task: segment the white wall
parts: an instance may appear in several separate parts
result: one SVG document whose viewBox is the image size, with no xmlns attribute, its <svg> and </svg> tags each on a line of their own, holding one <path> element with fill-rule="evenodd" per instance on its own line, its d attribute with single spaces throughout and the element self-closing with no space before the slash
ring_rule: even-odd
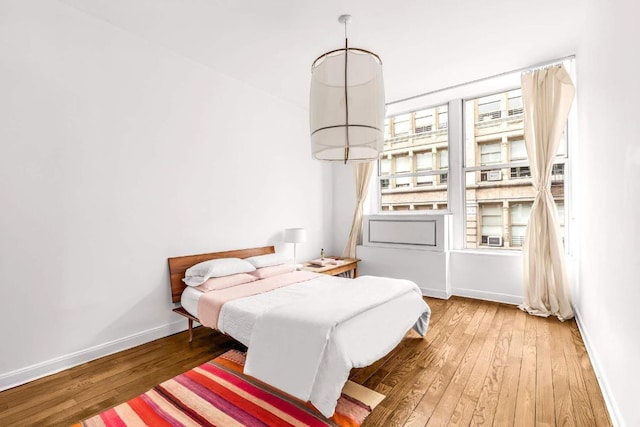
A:
<svg viewBox="0 0 640 427">
<path fill-rule="evenodd" d="M 609 2 L 602 0 L 590 0 L 587 5 L 587 20 L 577 57 L 578 97 L 580 129 L 579 185 L 577 189 L 580 203 L 579 218 L 581 233 L 579 264 L 580 287 L 576 305 L 581 326 L 590 351 L 618 419 L 619 425 L 634 426 L 640 425 L 640 363 L 640 313 L 638 306 L 640 299 L 640 259 L 639 255 L 640 227 L 640 128 L 638 104 L 640 96 L 640 81 L 637 74 L 640 57 L 638 46 L 640 34 L 636 19 L 640 14 L 640 4 L 632 1 Z"/>
<path fill-rule="evenodd" d="M 416 249 L 405 249 L 359 245 L 357 249 L 357 257 L 362 260 L 359 264 L 358 275 L 371 275 L 411 280 L 418 285 L 423 295 L 440 298 L 449 298 L 451 294 L 448 283 L 447 270 L 449 253 L 442 251 L 432 251 Z"/>
<path fill-rule="evenodd" d="M 328 253 L 336 255 L 342 255 L 344 249 L 350 232 L 355 206 L 355 179 L 352 164 L 344 164 L 340 162 L 334 162 L 332 166 L 333 181 L 332 182 L 332 203 L 333 207 L 332 214 L 332 244 Z"/>
<path fill-rule="evenodd" d="M 308 229 L 308 242 L 298 247 L 300 259 L 314 257 L 320 245 L 331 246 L 331 166 L 310 159 L 307 112 L 56 1 L 1 1 L 0 6 L 0 238 L 0 348 L 0 388 L 186 327 L 186 322 L 171 312 L 167 257 L 272 244 L 292 254 L 292 249 L 280 243 L 283 228 L 298 226 Z"/>
<path fill-rule="evenodd" d="M 522 283 L 522 258 L 520 254 L 508 253 L 502 254 L 465 251 L 455 251 L 450 254 L 450 270 L 452 294 L 473 298 L 517 304 L 522 303 L 523 296 Z"/>
</svg>

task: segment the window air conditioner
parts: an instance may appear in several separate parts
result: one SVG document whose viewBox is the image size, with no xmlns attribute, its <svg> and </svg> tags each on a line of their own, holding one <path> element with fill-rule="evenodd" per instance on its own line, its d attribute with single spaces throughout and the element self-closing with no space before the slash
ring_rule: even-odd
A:
<svg viewBox="0 0 640 427">
<path fill-rule="evenodd" d="M 503 246 L 503 243 L 502 236 L 488 236 L 487 239 L 487 244 L 490 246 L 499 247 Z"/>
<path fill-rule="evenodd" d="M 502 171 L 500 170 L 492 170 L 487 172 L 487 181 L 501 181 L 502 179 Z"/>
</svg>

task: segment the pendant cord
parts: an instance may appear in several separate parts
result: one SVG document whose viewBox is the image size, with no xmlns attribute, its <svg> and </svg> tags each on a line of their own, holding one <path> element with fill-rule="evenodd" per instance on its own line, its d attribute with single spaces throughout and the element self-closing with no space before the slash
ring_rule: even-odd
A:
<svg viewBox="0 0 640 427">
<path fill-rule="evenodd" d="M 346 164 L 349 158 L 350 143 L 349 136 L 349 114 L 348 91 L 348 52 L 349 54 L 348 41 L 347 26 L 350 21 L 351 16 L 347 15 L 342 15 L 339 19 L 344 23 L 345 45 L 345 50 L 344 55 L 345 59 L 344 66 L 344 88 L 345 110 L 345 137 L 344 160 L 344 164 Z"/>
<path fill-rule="evenodd" d="M 344 162 L 346 165 L 349 155 L 349 115 L 348 92 L 348 40 L 345 36 L 345 56 L 344 77 L 344 87 L 345 109 L 345 145 Z M 346 22 L 345 24 L 345 34 L 346 36 Z"/>
</svg>

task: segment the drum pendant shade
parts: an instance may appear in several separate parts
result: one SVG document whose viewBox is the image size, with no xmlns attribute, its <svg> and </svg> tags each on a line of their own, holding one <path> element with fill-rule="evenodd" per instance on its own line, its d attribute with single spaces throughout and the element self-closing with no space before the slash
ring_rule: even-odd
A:
<svg viewBox="0 0 640 427">
<path fill-rule="evenodd" d="M 348 40 L 345 39 L 345 48 L 323 54 L 313 63 L 310 96 L 310 125 L 312 154 L 315 159 L 334 161 L 361 161 L 376 160 L 383 149 L 385 102 L 381 60 L 377 55 L 363 49 L 348 47 Z"/>
</svg>

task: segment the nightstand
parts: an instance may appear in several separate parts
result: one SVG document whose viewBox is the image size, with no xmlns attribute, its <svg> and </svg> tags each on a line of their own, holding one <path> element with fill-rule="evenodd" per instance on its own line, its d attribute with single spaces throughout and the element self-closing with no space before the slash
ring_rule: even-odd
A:
<svg viewBox="0 0 640 427">
<path fill-rule="evenodd" d="M 342 261 L 342 263 L 338 265 L 329 265 L 322 267 L 315 266 L 308 263 L 304 263 L 301 270 L 325 274 L 330 275 L 338 275 L 342 273 L 347 273 L 348 277 L 355 278 L 357 277 L 357 265 L 360 259 L 348 258 L 335 257 L 331 256 L 330 258 L 337 259 Z"/>
</svg>

